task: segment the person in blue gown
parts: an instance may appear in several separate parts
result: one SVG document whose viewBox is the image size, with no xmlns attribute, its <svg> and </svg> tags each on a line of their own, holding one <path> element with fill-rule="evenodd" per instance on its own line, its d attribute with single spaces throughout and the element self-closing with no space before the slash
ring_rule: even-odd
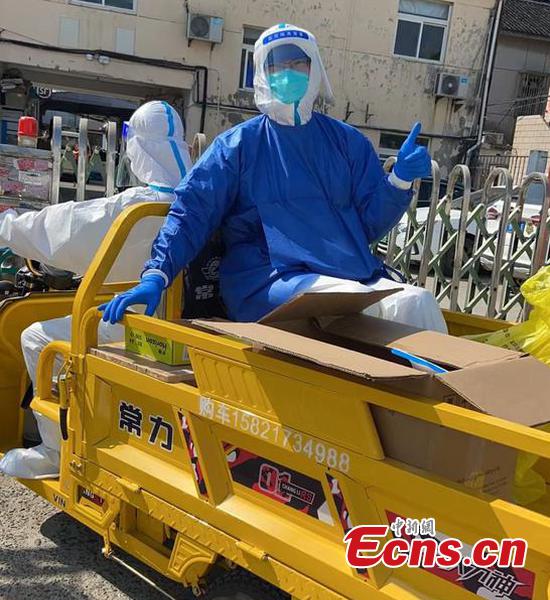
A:
<svg viewBox="0 0 550 600">
<path fill-rule="evenodd" d="M 214 232 L 220 229 L 225 247 L 220 270 L 220 290 L 229 318 L 239 321 L 256 321 L 297 294 L 309 290 L 354 282 L 358 291 L 364 286 L 388 285 L 387 272 L 381 260 L 373 255 L 369 246 L 395 227 L 411 201 L 413 179 L 431 175 L 431 160 L 426 148 L 415 143 L 421 127 L 417 122 L 399 153 L 393 171 L 386 176 L 371 142 L 354 127 L 312 109 L 319 96 L 330 103 L 332 93 L 314 35 L 300 28 L 283 23 L 264 32 L 255 45 L 255 101 L 262 114 L 219 135 L 176 190 L 176 198 L 153 246 L 151 259 L 146 263 L 140 284 L 102 307 L 105 321 L 118 322 L 130 305 L 146 304 L 146 314 L 153 314 L 163 291 L 200 251 Z M 444 321 L 432 295 L 425 290 L 409 287 L 392 298 L 393 312 L 403 313 L 402 319 L 418 325 L 444 331 Z M 385 310 L 378 315 L 399 320 L 399 316 Z M 432 313 L 426 320 L 421 313 Z"/>
</svg>

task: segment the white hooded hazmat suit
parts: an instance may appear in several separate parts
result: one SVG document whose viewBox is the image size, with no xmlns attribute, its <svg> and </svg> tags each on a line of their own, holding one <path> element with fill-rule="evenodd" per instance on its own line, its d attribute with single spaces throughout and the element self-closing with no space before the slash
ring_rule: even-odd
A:
<svg viewBox="0 0 550 600">
<path fill-rule="evenodd" d="M 334 100 L 333 92 L 323 63 L 320 54 L 316 39 L 312 33 L 290 24 L 281 24 L 272 27 L 262 33 L 255 45 L 254 56 L 254 98 L 258 109 L 279 124 L 292 126 L 296 125 L 296 112 L 299 116 L 301 124 L 306 124 L 310 120 L 315 102 L 320 98 L 328 104 L 332 104 Z M 310 58 L 309 84 L 306 94 L 300 99 L 296 111 L 293 105 L 284 103 L 275 98 L 270 86 L 266 69 L 266 60 L 270 52 L 275 48 L 291 43 L 300 49 Z M 291 33 L 298 34 L 289 37 Z"/>
<path fill-rule="evenodd" d="M 69 202 L 50 206 L 38 212 L 28 212 L 19 216 L 13 209 L 0 214 L 0 247 L 9 247 L 15 254 L 82 275 L 86 272 L 100 244 L 114 221 L 124 209 L 136 203 L 149 202 L 173 202 L 173 191 L 191 167 L 191 161 L 184 135 L 183 125 L 177 112 L 166 102 L 154 101 L 142 105 L 131 117 L 127 140 L 127 155 L 131 162 L 131 171 L 145 186 L 131 188 L 111 197 L 79 202 Z M 31 449 L 16 449 L 8 452 L 0 462 L 0 471 L 16 477 L 37 479 L 58 476 L 60 437 L 58 425 L 35 412 L 43 444 Z M 163 220 L 158 218 L 150 218 L 139 223 L 131 233 L 109 275 L 109 281 L 132 281 L 139 278 L 144 262 L 149 258 L 151 245 Z M 71 316 L 63 318 L 34 323 L 22 333 L 21 342 L 26 365 L 35 390 L 37 366 L 40 354 L 44 347 L 53 340 L 71 340 Z M 123 339 L 123 330 L 120 326 L 112 327 L 102 323 L 99 329 L 99 341 L 105 343 Z"/>
</svg>

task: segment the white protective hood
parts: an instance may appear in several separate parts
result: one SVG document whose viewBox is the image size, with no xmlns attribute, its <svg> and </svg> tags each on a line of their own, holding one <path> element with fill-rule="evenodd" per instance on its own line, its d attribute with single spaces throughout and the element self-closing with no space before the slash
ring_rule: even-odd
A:
<svg viewBox="0 0 550 600">
<path fill-rule="evenodd" d="M 311 64 L 308 90 L 300 102 L 297 109 L 302 124 L 306 124 L 310 120 L 314 104 L 320 94 L 327 103 L 332 103 L 334 98 L 332 91 L 319 51 L 315 37 L 309 32 L 301 28 L 288 24 L 279 24 L 265 31 L 255 43 L 254 60 L 255 72 L 254 79 L 255 101 L 259 110 L 275 121 L 283 125 L 295 125 L 294 105 L 285 104 L 276 99 L 272 94 L 267 78 L 265 67 L 266 58 L 271 50 L 278 46 L 291 43 L 303 50 L 311 60 Z"/>
<path fill-rule="evenodd" d="M 14 209 L 0 213 L 0 247 L 6 246 L 19 255 L 83 275 L 87 270 L 100 245 L 116 218 L 128 207 L 143 202 L 172 202 L 174 198 L 173 190 L 192 166 L 180 117 L 167 102 L 154 101 L 142 105 L 131 117 L 127 141 L 127 154 L 130 158 L 132 172 L 148 187 L 132 187 L 114 196 L 79 202 L 67 202 L 49 206 L 38 212 L 30 211 L 20 215 Z M 35 412 L 42 441 L 41 445 L 28 449 L 20 448 L 9 451 L 0 461 L 0 473 L 20 478 L 37 479 L 57 477 L 59 473 L 60 445 L 59 425 Z M 133 228 L 108 276 L 108 281 L 131 281 L 139 279 L 144 263 L 150 256 L 151 245 L 163 222 L 162 218 L 149 217 L 141 221 Z M 34 385 L 40 353 L 47 343 L 54 340 L 70 340 L 71 316 L 35 324 L 22 334 L 22 344 L 26 363 Z M 123 329 L 101 323 L 99 330 L 100 344 L 123 340 Z"/>
<path fill-rule="evenodd" d="M 129 123 L 126 152 L 131 162 L 131 170 L 140 181 L 159 191 L 172 191 L 179 183 L 192 166 L 187 145 L 184 140 L 184 130 L 182 122 L 174 108 L 164 101 L 153 101 L 145 104 L 135 111 L 130 119 Z"/>
<path fill-rule="evenodd" d="M 172 202 L 174 198 L 172 191 L 179 183 L 191 165 L 188 148 L 183 138 L 183 127 L 180 117 L 172 107 L 161 101 L 152 101 L 141 106 L 131 117 L 127 152 L 131 157 L 131 169 L 147 187 L 133 187 L 113 196 L 78 202 L 67 202 L 49 206 L 37 212 L 31 211 L 19 215 L 14 209 L 0 213 L 0 247 L 9 247 L 15 254 L 82 275 L 86 272 L 99 246 L 116 218 L 128 207 L 141 202 Z M 109 276 L 109 281 L 131 281 L 139 279 L 144 263 L 150 256 L 150 249 L 163 220 L 151 217 L 143 220 L 133 229 L 121 251 Z"/>
</svg>

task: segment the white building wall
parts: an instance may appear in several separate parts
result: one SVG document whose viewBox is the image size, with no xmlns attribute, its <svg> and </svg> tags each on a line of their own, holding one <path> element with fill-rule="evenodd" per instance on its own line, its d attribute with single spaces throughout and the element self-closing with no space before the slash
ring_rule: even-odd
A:
<svg viewBox="0 0 550 600">
<path fill-rule="evenodd" d="M 116 51 L 117 30 L 134 31 L 134 56 L 167 60 L 190 66 L 199 65 L 209 68 L 208 103 L 206 131 L 209 138 L 253 114 L 254 105 L 252 93 L 238 90 L 244 25 L 263 29 L 281 21 L 293 23 L 315 32 L 336 96 L 336 103 L 329 113 L 360 127 L 378 144 L 380 131 L 407 131 L 415 120 L 422 120 L 425 133 L 449 138 L 434 137 L 430 147 L 443 163 L 472 142 L 453 139 L 471 135 L 479 104 L 476 100 L 491 13 L 496 0 L 456 0 L 452 2 L 446 53 L 441 65 L 393 56 L 399 0 L 188 0 L 136 0 L 136 13 L 114 11 L 73 3 L 68 0 L 0 0 L 3 32 L 1 37 L 61 47 L 72 29 L 61 25 L 63 18 L 78 21 L 78 49 Z M 195 79 L 195 73 L 113 59 L 105 66 L 77 55 L 4 44 L 0 45 L 0 64 L 21 65 L 36 78 L 79 88 L 85 83 L 91 89 L 147 98 L 159 94 L 181 94 L 190 91 Z M 213 45 L 197 40 L 189 45 L 186 36 L 187 8 L 192 12 L 218 16 L 224 19 L 224 43 Z M 436 98 L 433 93 L 437 74 L 442 71 L 469 75 L 471 82 L 470 97 L 465 103 Z M 190 138 L 200 126 L 200 106 L 191 106 L 188 111 L 188 133 Z"/>
</svg>

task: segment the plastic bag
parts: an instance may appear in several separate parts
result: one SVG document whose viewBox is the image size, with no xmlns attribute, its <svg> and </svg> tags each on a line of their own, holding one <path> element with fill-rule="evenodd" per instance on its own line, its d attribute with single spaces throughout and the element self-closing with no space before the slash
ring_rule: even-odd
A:
<svg viewBox="0 0 550 600">
<path fill-rule="evenodd" d="M 525 282 L 521 287 L 521 292 L 525 299 L 533 308 L 529 318 L 526 322 L 504 329 L 495 332 L 467 337 L 476 341 L 521 352 L 525 352 L 550 366 L 550 266 L 542 268 L 537 274 Z M 516 503 L 523 506 L 528 506 L 544 497 L 547 492 L 545 478 L 535 470 L 540 457 L 524 452 L 519 452 L 516 464 L 513 491 L 513 496 Z M 545 431 L 550 432 L 550 425 L 546 424 L 538 428 Z"/>
<path fill-rule="evenodd" d="M 538 470 L 541 461 L 541 457 L 519 450 L 517 458 L 512 491 L 513 499 L 516 503 L 522 506 L 528 506 L 540 500 L 546 496 L 546 500 L 550 500 L 547 490 L 547 477 L 544 477 Z M 550 433 L 550 424 L 545 424 L 537 427 L 537 429 Z"/>
<path fill-rule="evenodd" d="M 505 329 L 490 333 L 467 337 L 476 341 L 521 352 L 525 352 L 535 357 L 546 364 L 550 365 L 550 266 L 542 268 L 537 274 L 525 282 L 521 287 L 521 292 L 525 299 L 533 308 L 528 321 Z"/>
</svg>

